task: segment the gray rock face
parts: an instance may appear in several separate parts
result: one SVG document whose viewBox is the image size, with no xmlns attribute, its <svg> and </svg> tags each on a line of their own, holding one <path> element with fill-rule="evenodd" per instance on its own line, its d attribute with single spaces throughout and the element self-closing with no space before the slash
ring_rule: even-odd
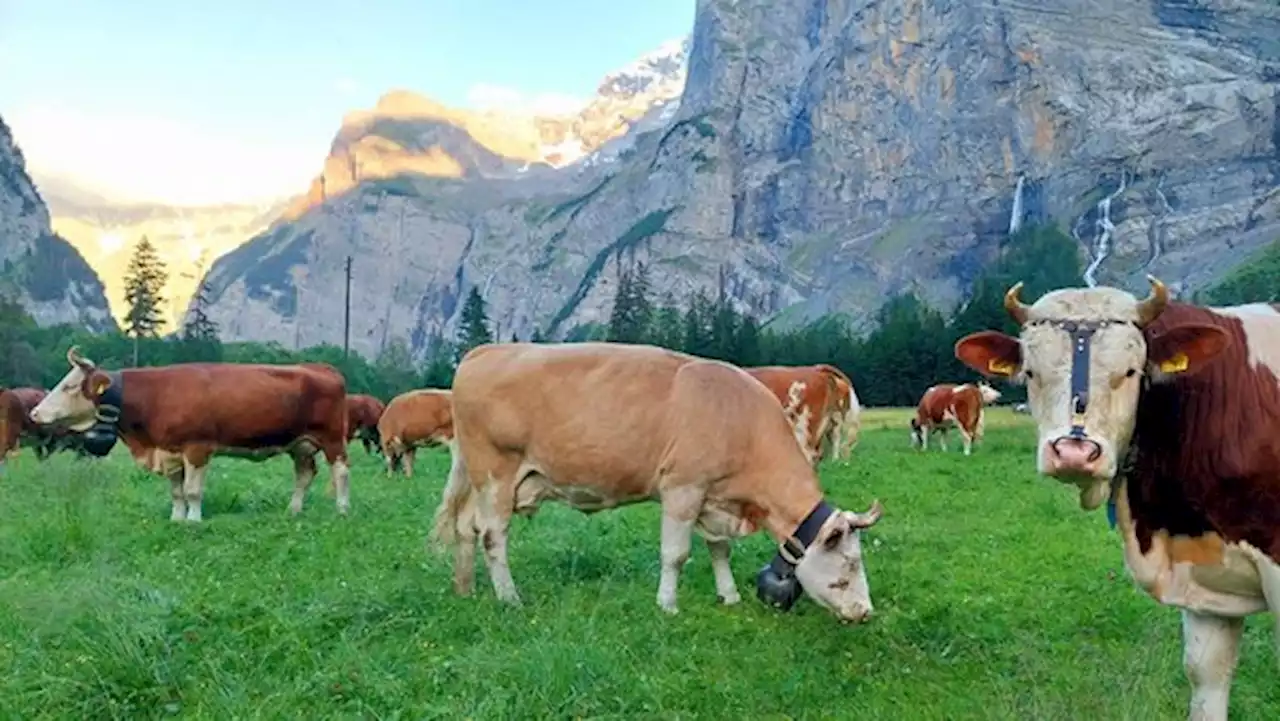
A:
<svg viewBox="0 0 1280 721">
<path fill-rule="evenodd" d="M 66 241 L 52 232 L 48 210 L 27 173 L 24 159 L 7 126 L 0 119 L 0 288 L 14 293 L 39 325 L 45 326 L 67 323 L 97 332 L 116 327 L 109 312 L 102 283 L 81 255 Z"/>
<path fill-rule="evenodd" d="M 1201 287 L 1280 234 L 1280 9 L 1270 0 L 1159 0 L 1121 4 L 1068 0 L 1053 5 L 966 0 L 926 3 L 921 0 L 701 0 L 679 110 L 662 124 L 634 128 L 612 162 L 585 162 L 511 179 L 401 178 L 394 188 L 367 183 L 238 250 L 213 269 L 217 321 L 239 337 L 277 340 L 287 345 L 342 341 L 343 259 L 354 255 L 352 347 L 371 356 L 397 335 L 421 350 L 433 335 L 452 334 L 464 295 L 479 284 L 501 337 L 527 336 L 535 326 L 561 335 L 573 326 L 607 319 L 617 264 L 642 260 L 650 266 L 656 290 L 678 295 L 721 283 L 742 308 L 790 322 L 838 311 L 863 324 L 890 293 L 912 288 L 941 308 L 954 305 L 1009 232 L 1024 223 L 1055 223 L 1078 239 L 1095 282 L 1141 289 L 1144 273 L 1155 273 L 1176 289 Z"/>
</svg>

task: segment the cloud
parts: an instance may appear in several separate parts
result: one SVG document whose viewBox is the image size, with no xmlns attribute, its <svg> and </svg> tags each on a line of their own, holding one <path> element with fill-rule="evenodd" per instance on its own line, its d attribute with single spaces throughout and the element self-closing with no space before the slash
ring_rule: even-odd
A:
<svg viewBox="0 0 1280 721">
<path fill-rule="evenodd" d="M 529 95 L 512 88 L 481 83 L 472 86 L 467 92 L 466 98 L 468 105 L 481 110 L 498 110 L 515 113 L 542 115 L 562 115 L 576 113 L 586 104 L 586 100 L 568 95 L 555 93 L 544 93 Z"/>
<path fill-rule="evenodd" d="M 152 115 L 123 112 L 83 112 L 59 106 L 25 106 L 5 116 L 31 168 L 60 175 L 106 190 L 112 197 L 179 205 L 258 201 L 304 192 L 326 148 L 313 148 L 301 141 L 277 143 L 239 138 Z"/>
</svg>

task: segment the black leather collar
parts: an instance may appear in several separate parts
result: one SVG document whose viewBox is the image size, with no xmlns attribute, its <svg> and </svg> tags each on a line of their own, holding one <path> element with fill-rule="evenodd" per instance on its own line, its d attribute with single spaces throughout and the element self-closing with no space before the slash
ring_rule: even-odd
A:
<svg viewBox="0 0 1280 721">
<path fill-rule="evenodd" d="M 834 513 L 835 509 L 822 499 L 818 503 L 800 523 L 792 536 L 785 539 L 779 546 L 778 551 L 770 562 L 769 567 L 780 579 L 792 575 L 796 567 L 828 518 Z"/>
</svg>

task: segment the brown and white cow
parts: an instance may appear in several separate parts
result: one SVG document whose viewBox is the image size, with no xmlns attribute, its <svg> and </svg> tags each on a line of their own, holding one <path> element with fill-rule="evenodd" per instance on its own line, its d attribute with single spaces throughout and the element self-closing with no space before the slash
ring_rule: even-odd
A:
<svg viewBox="0 0 1280 721">
<path fill-rule="evenodd" d="M 1002 393 L 981 381 L 976 384 L 937 384 L 926 389 L 917 406 L 916 413 L 911 420 L 911 445 L 927 451 L 929 438 L 935 430 L 940 433 L 940 445 L 943 452 L 947 450 L 946 434 L 949 429 L 956 428 L 962 439 L 964 455 L 970 456 L 973 442 L 983 437 L 985 426 L 984 406 L 997 401 Z"/>
<path fill-rule="evenodd" d="M 193 363 L 105 372 L 80 355 L 74 346 L 66 353 L 71 369 L 29 415 L 38 424 L 62 423 L 77 431 L 87 431 L 104 419 L 103 409 L 119 409 L 114 428 L 138 464 L 171 480 L 172 520 L 201 521 L 204 478 L 211 456 L 233 456 L 258 461 L 286 452 L 294 459 L 295 487 L 289 510 L 298 514 L 316 471 L 315 454 L 321 451 L 329 464 L 339 514 L 346 515 L 349 508 L 345 378 L 328 364 L 270 365 L 223 363 Z"/>
<path fill-rule="evenodd" d="M 397 464 L 401 464 L 406 477 L 412 478 L 416 448 L 448 444 L 454 437 L 451 401 L 452 391 L 440 389 L 417 389 L 397 396 L 389 403 L 378 424 L 388 476 L 393 473 Z"/>
<path fill-rule="evenodd" d="M 1081 508 L 1092 511 L 1107 502 L 1109 516 L 1119 528 L 1126 566 L 1135 584 L 1160 603 L 1182 609 L 1185 669 L 1192 687 L 1189 718 L 1224 720 L 1245 616 L 1264 611 L 1280 612 L 1280 310 L 1265 303 L 1211 309 L 1170 301 L 1164 285 L 1151 277 L 1152 292 L 1144 301 L 1115 288 L 1065 289 L 1047 293 L 1029 307 L 1018 300 L 1019 282 L 1006 295 L 1005 308 L 1021 327 L 1019 338 L 988 330 L 962 338 L 956 345 L 955 356 L 977 371 L 1027 384 L 1029 409 L 1039 429 L 1034 461 L 1040 473 L 1077 487 Z"/>
<path fill-rule="evenodd" d="M 38 460 L 43 460 L 59 450 L 75 450 L 80 454 L 80 435 L 62 426 L 42 426 L 30 419 L 30 413 L 48 393 L 44 389 L 32 387 L 19 387 L 10 390 L 18 398 L 23 407 L 22 442 L 31 446 Z"/>
<path fill-rule="evenodd" d="M 792 427 L 794 436 L 810 461 L 815 467 L 830 451 L 840 457 L 841 432 L 847 423 L 853 423 L 853 433 L 856 440 L 858 415 L 850 413 L 855 406 L 860 413 L 852 394 L 852 384 L 842 372 L 830 365 L 819 364 L 807 366 L 765 366 L 743 368 L 746 372 L 766 386 L 782 405 L 784 413 Z"/>
<path fill-rule="evenodd" d="M 365 394 L 348 394 L 346 400 L 348 416 L 348 443 L 358 437 L 361 441 L 367 453 L 372 454 L 380 445 L 378 435 L 378 422 L 385 409 L 384 405 L 378 398 Z"/>
<path fill-rule="evenodd" d="M 693 530 L 706 539 L 719 597 L 728 605 L 740 600 L 730 568 L 730 540 L 763 529 L 786 547 L 757 578 L 757 592 L 766 602 L 788 607 L 802 591 L 845 621 L 861 621 L 873 612 L 861 549 L 861 530 L 876 524 L 883 510 L 877 501 L 866 514 L 843 511 L 826 504 L 815 473 L 770 391 L 737 366 L 649 346 L 608 343 L 528 344 L 486 344 L 469 352 L 457 368 L 452 390 L 455 433 L 452 469 L 436 516 L 432 539 L 455 548 L 454 585 L 462 596 L 473 592 L 476 538 L 481 539 L 492 584 L 500 601 L 521 603 L 507 563 L 508 529 L 513 514 L 532 516 L 543 501 L 559 501 L 586 514 L 650 500 L 662 503 L 661 569 L 656 602 L 666 612 L 677 613 L 677 578 L 689 555 Z"/>
</svg>

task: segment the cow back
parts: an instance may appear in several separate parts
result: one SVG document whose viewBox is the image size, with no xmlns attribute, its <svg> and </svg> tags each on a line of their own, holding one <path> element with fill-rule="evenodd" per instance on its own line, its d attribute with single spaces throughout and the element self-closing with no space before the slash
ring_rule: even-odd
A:
<svg viewBox="0 0 1280 721">
<path fill-rule="evenodd" d="M 410 445 L 432 440 L 446 441 L 453 438 L 453 427 L 452 394 L 449 390 L 435 389 L 418 389 L 398 395 L 388 403 L 377 424 L 380 436 L 386 440 L 397 439 L 406 444 Z"/>
</svg>

